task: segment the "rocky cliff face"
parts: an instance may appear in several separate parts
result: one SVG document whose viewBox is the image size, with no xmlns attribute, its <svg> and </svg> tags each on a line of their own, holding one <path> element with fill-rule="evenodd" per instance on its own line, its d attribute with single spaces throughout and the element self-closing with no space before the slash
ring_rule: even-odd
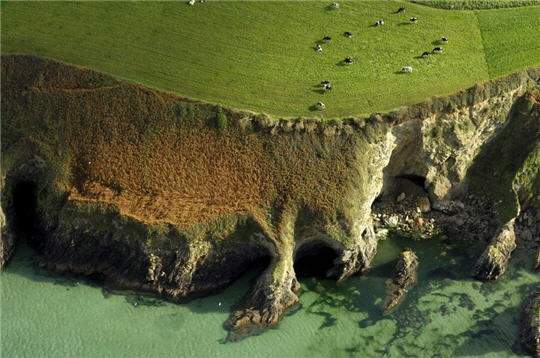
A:
<svg viewBox="0 0 540 358">
<path fill-rule="evenodd" d="M 25 56 L 2 57 L 2 212 L 2 264 L 8 259 L 16 238 L 25 235 L 39 253 L 42 263 L 53 270 L 102 275 L 108 285 L 155 292 L 175 300 L 210 292 L 229 284 L 250 265 L 263 262 L 268 264 L 250 293 L 238 305 L 227 323 L 233 340 L 277 323 L 287 308 L 298 302 L 295 259 L 320 246 L 335 252 L 326 275 L 339 279 L 367 270 L 378 246 L 370 210 L 376 198 L 394 192 L 400 178 L 419 178 L 432 206 L 442 212 L 473 190 L 483 196 L 484 165 L 490 165 L 490 145 L 518 118 L 526 118 L 527 129 L 519 140 L 519 160 L 502 167 L 505 178 L 492 185 L 505 195 L 503 204 L 496 208 L 500 227 L 519 214 L 520 205 L 537 206 L 539 128 L 538 71 L 523 72 L 458 94 L 389 113 L 322 123 L 305 119 L 276 119 L 192 101 L 112 79 L 92 71 Z M 31 233 L 21 229 L 20 221 L 31 221 Z M 484 234 L 492 236 L 499 227 L 493 227 Z M 485 199 L 495 203 L 498 197 Z"/>
<path fill-rule="evenodd" d="M 530 295 L 524 303 L 520 325 L 520 337 L 523 348 L 535 358 L 540 357 L 540 292 L 537 292 Z"/>
</svg>

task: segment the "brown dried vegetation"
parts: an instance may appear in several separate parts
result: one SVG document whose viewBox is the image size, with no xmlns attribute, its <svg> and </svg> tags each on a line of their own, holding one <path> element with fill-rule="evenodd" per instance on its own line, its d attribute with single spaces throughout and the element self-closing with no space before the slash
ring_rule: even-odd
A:
<svg viewBox="0 0 540 358">
<path fill-rule="evenodd" d="M 358 135 L 359 130 L 339 123 L 334 127 L 314 122 L 299 122 L 286 128 L 263 118 L 258 120 L 251 114 L 228 112 L 210 104 L 194 103 L 174 96 L 118 81 L 91 71 L 31 57 L 4 56 L 2 63 L 2 152 L 15 156 L 15 148 L 24 148 L 27 158 L 38 154 L 52 167 L 61 167 L 66 175 L 55 177 L 56 184 L 68 191 L 70 201 L 105 203 L 118 208 L 121 213 L 147 223 L 165 222 L 186 227 L 232 213 L 247 213 L 258 221 L 274 225 L 275 213 L 291 208 L 308 207 L 313 211 L 335 209 L 348 200 L 343 193 L 362 189 L 362 178 L 367 179 L 368 173 L 354 165 L 362 147 L 360 141 L 369 141 L 370 135 Z M 229 118 L 226 128 L 216 125 L 217 113 L 223 113 Z M 371 135 L 377 137 L 382 127 L 370 126 Z M 249 115 L 249 129 L 242 125 Z M 279 127 L 281 133 L 273 135 Z"/>
</svg>

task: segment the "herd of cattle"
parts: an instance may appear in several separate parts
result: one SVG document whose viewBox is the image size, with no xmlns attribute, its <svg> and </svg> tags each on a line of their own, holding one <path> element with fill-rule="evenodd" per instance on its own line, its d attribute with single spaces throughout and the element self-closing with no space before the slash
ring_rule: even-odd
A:
<svg viewBox="0 0 540 358">
<path fill-rule="evenodd" d="M 331 42 L 332 38 L 327 35 L 320 41 L 315 44 L 314 49 L 317 53 L 323 52 L 323 48 L 322 44 L 327 44 Z M 426 58 L 434 54 L 439 54 L 443 53 L 443 46 L 436 46 L 430 51 L 423 52 L 419 57 L 422 58 Z M 332 91 L 332 85 L 329 80 L 325 80 L 320 83 L 324 92 Z M 412 66 L 404 66 L 397 72 L 404 73 L 412 73 L 413 70 Z M 384 19 L 378 19 L 373 23 L 372 27 L 379 27 L 385 25 Z M 351 65 L 355 62 L 352 57 L 347 57 L 341 62 L 345 65 Z M 327 107 L 324 103 L 319 101 L 316 105 L 316 109 L 322 110 Z M 412 24 L 418 23 L 419 19 L 416 17 L 411 17 L 408 21 Z M 349 39 L 353 37 L 352 32 L 347 31 L 342 34 Z M 447 43 L 448 41 L 448 37 L 441 37 L 438 44 Z M 397 14 L 404 13 L 406 9 L 403 7 L 399 7 L 395 13 Z M 332 9 L 339 9 L 340 7 L 339 3 L 335 2 L 331 6 Z"/>
<path fill-rule="evenodd" d="M 329 44 L 332 40 L 331 36 L 323 36 L 323 39 L 315 44 L 314 49 L 317 53 L 323 52 L 323 48 L 322 44 Z M 430 51 L 423 52 L 419 57 L 422 58 L 426 58 L 434 54 L 439 54 L 443 53 L 443 47 L 437 46 Z M 320 83 L 320 85 L 325 93 L 332 90 L 332 85 L 330 81 L 325 80 Z M 347 56 L 340 62 L 344 65 L 352 65 L 354 62 L 354 58 Z M 413 73 L 413 66 L 404 66 L 397 72 L 404 73 Z M 385 25 L 384 19 L 378 19 L 371 25 L 374 27 L 380 27 Z M 319 101 L 316 105 L 316 109 L 323 110 L 327 107 L 323 102 Z M 330 5 L 330 9 L 336 10 L 340 8 L 340 3 L 335 2 Z M 188 0 L 187 3 L 192 6 L 197 2 L 203 3 L 207 0 Z M 353 37 L 353 33 L 349 31 L 344 31 L 343 36 L 350 39 Z M 420 20 L 416 17 L 409 17 L 409 23 L 414 24 Z M 448 41 L 448 37 L 441 37 L 438 44 L 447 43 Z M 395 13 L 398 14 L 403 13 L 407 10 L 403 7 L 399 7 Z"/>
</svg>

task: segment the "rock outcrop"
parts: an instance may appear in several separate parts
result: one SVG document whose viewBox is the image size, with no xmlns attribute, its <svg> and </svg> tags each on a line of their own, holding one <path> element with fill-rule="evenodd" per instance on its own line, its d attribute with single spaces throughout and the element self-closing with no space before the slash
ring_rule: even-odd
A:
<svg viewBox="0 0 540 358">
<path fill-rule="evenodd" d="M 389 313 L 400 304 L 411 287 L 416 284 L 417 280 L 418 259 L 414 252 L 410 250 L 406 250 L 400 254 L 396 266 L 394 276 L 388 287 L 388 295 L 383 309 L 385 314 Z"/>
<path fill-rule="evenodd" d="M 521 319 L 520 330 L 520 336 L 522 345 L 525 350 L 536 358 L 540 357 L 540 292 L 537 292 L 528 297 L 524 305 Z"/>
<path fill-rule="evenodd" d="M 0 270 L 5 266 L 12 254 L 14 249 L 15 244 L 14 235 L 7 231 L 7 225 L 5 216 L 3 212 L 2 208 L 0 208 Z"/>
<path fill-rule="evenodd" d="M 506 270 L 511 254 L 516 247 L 516 237 L 514 231 L 514 221 L 512 220 L 501 228 L 489 244 L 478 260 L 475 265 L 475 275 L 478 279 L 485 280 L 495 280 L 501 276 Z"/>
<path fill-rule="evenodd" d="M 22 215 L 40 235 L 29 235 L 30 244 L 37 250 L 42 264 L 52 270 L 102 275 L 107 285 L 153 292 L 177 301 L 223 288 L 243 273 L 247 266 L 263 262 L 268 264 L 252 289 L 236 307 L 227 323 L 234 340 L 276 324 L 287 309 L 299 301 L 294 261 L 306 247 L 323 246 L 337 253 L 327 276 L 340 280 L 368 269 L 378 246 L 370 208 L 377 197 L 392 196 L 402 178 L 420 185 L 421 198 L 413 202 L 418 213 L 410 225 L 427 228 L 423 233 L 433 232 L 436 216 L 473 191 L 483 194 L 482 187 L 499 190 L 500 196 L 485 199 L 494 203 L 496 213 L 517 215 L 516 204 L 535 201 L 530 194 L 540 181 L 536 164 L 540 129 L 538 96 L 539 70 L 530 70 L 468 89 L 455 95 L 369 117 L 326 121 L 306 119 L 281 119 L 189 100 L 118 80 L 96 72 L 30 56 L 2 56 L 2 161 L 1 184 L 3 214 L 0 264 L 4 264 L 14 246 L 17 211 L 32 210 Z M 506 132 L 519 130 L 526 126 L 513 150 L 513 159 L 490 160 L 493 151 L 489 144 L 509 141 Z M 480 240 L 498 230 L 496 226 L 475 228 L 475 220 L 466 220 L 460 232 L 465 237 Z M 493 181 L 482 175 L 497 163 L 497 171 L 510 168 Z M 24 199 L 28 204 L 14 205 Z"/>
</svg>

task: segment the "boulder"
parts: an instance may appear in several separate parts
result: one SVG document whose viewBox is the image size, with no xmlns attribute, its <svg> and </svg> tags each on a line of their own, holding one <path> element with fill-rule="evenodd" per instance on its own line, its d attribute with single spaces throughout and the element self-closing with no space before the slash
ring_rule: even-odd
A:
<svg viewBox="0 0 540 358">
<path fill-rule="evenodd" d="M 430 211 L 431 209 L 431 204 L 429 198 L 425 196 L 422 196 L 417 199 L 416 204 L 422 213 L 426 213 Z"/>
</svg>

